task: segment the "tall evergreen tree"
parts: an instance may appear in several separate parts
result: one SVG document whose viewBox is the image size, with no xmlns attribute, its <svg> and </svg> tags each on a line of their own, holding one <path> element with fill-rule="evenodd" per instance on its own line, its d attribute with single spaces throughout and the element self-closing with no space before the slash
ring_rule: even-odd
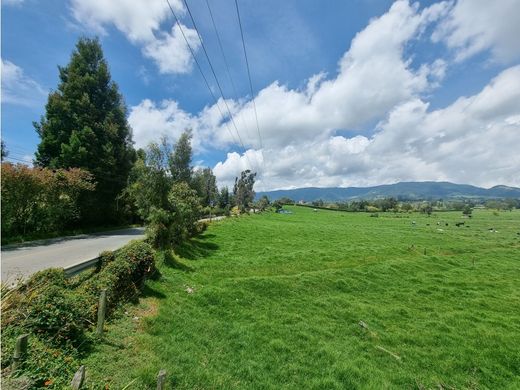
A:
<svg viewBox="0 0 520 390">
<path fill-rule="evenodd" d="M 94 176 L 97 183 L 94 198 L 89 201 L 91 209 L 84 213 L 90 216 L 93 222 L 106 222 L 116 216 L 116 199 L 126 184 L 129 171 L 135 158 L 135 152 L 132 146 L 131 130 L 126 119 L 126 107 L 117 85 L 113 82 L 98 39 L 81 38 L 78 42 L 68 65 L 64 67 L 58 67 L 60 83 L 57 90 L 49 94 L 45 115 L 34 126 L 41 139 L 36 155 L 36 164 L 43 167 L 58 168 L 78 167 L 90 171 Z"/>
</svg>

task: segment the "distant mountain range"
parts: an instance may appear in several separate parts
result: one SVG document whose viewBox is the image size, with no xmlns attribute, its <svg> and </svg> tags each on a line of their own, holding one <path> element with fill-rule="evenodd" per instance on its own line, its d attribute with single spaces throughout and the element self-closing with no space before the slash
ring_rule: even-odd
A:
<svg viewBox="0 0 520 390">
<path fill-rule="evenodd" d="M 256 197 L 259 198 L 264 195 L 268 196 L 270 200 L 276 200 L 285 197 L 289 198 L 295 201 L 304 201 L 308 202 L 321 199 L 325 201 L 346 201 L 358 199 L 374 199 L 388 197 L 410 200 L 449 199 L 464 198 L 520 198 L 520 188 L 499 185 L 488 189 L 470 185 L 458 184 L 447 182 L 435 182 L 428 181 L 424 182 L 401 182 L 394 184 L 369 187 L 340 187 L 322 188 L 312 187 L 284 190 L 280 190 L 257 193 Z"/>
</svg>

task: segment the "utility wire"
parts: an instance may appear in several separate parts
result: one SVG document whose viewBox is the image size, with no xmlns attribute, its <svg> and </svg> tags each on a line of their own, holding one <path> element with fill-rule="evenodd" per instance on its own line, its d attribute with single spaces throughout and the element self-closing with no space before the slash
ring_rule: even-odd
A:
<svg viewBox="0 0 520 390">
<path fill-rule="evenodd" d="M 254 109 L 256 123 L 260 144 L 261 149 L 263 149 L 263 143 L 259 125 L 257 112 L 253 89 L 251 76 L 250 69 L 245 43 L 243 31 L 240 14 L 239 8 L 237 0 L 235 0 L 235 3 L 238 19 L 241 35 L 243 50 L 246 64 L 249 83 L 252 101 Z"/>
<path fill-rule="evenodd" d="M 173 9 L 169 0 L 166 1 L 173 16 L 189 49 L 193 59 L 196 64 L 211 95 L 222 117 L 225 121 L 225 116 L 220 107 L 218 103 L 218 100 L 213 92 L 205 75 L 195 55 L 194 51 L 189 42 L 185 34 L 179 19 Z M 235 143 L 238 143 L 235 138 L 229 127 L 227 122 L 225 122 L 226 128 Z M 251 167 L 252 165 L 247 154 L 244 152 L 244 153 Z M 240 145 L 245 149 L 240 139 Z M 227 105 L 224 98 L 224 103 Z"/>
<path fill-rule="evenodd" d="M 234 96 L 237 102 L 239 101 L 239 95 L 235 84 L 231 74 L 229 63 L 226 56 L 217 26 L 208 0 L 205 0 L 209 13 L 218 43 L 219 48 L 222 55 L 228 77 L 233 90 Z M 242 117 L 242 124 L 244 124 L 244 120 Z M 247 131 L 247 135 L 249 135 L 249 131 Z"/>
<path fill-rule="evenodd" d="M 234 128 L 236 132 L 240 142 L 240 144 L 244 150 L 244 153 L 252 169 L 252 165 L 241 137 L 237 127 L 232 113 L 227 102 L 224 94 L 213 66 L 200 33 L 196 25 L 196 23 L 186 0 L 183 0 L 184 5 L 185 5 L 189 15 L 202 47 L 204 53 L 216 82 L 217 86 L 219 90 L 225 105 Z"/>
<path fill-rule="evenodd" d="M 236 88 L 235 84 L 231 75 L 230 70 L 229 64 L 227 60 L 220 37 L 220 35 L 218 32 L 211 8 L 208 0 L 205 0 L 209 13 L 212 23 L 217 39 L 221 54 L 222 54 L 223 60 L 226 67 L 228 77 L 230 81 L 233 91 L 234 94 L 238 101 L 238 99 L 239 95 Z"/>
<path fill-rule="evenodd" d="M 22 159 L 14 157 L 6 156 L 5 158 L 4 156 L 4 161 L 7 160 L 11 160 L 24 163 L 27 164 L 31 164 L 32 162 L 33 161 L 29 161 Z"/>
<path fill-rule="evenodd" d="M 255 118 L 256 125 L 260 144 L 260 148 L 262 156 L 262 162 L 264 166 L 264 173 L 265 171 L 265 164 L 263 152 L 263 142 L 261 134 L 260 129 L 254 94 L 250 69 L 245 42 L 240 14 L 238 3 L 238 0 L 235 0 L 235 5 L 239 24 L 242 42 L 242 45 L 246 64 L 249 84 L 250 88 L 252 102 L 254 110 Z"/>
<path fill-rule="evenodd" d="M 239 101 L 239 95 L 235 84 L 231 75 L 229 63 L 226 56 L 217 26 L 208 0 L 205 0 L 212 23 L 215 33 L 220 51 L 226 68 L 226 72 L 230 82 L 236 101 Z M 259 167 L 258 159 L 256 155 L 255 156 L 256 165 Z M 242 125 L 246 121 L 242 117 Z M 247 131 L 248 136 L 250 131 Z M 246 127 L 244 125 L 244 130 Z"/>
</svg>

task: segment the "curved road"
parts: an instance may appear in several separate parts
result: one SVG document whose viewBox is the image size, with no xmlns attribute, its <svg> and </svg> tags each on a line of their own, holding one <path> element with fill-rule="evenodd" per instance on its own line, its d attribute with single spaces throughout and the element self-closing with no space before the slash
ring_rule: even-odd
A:
<svg viewBox="0 0 520 390">
<path fill-rule="evenodd" d="M 25 278 L 38 271 L 48 268 L 63 268 L 96 258 L 102 251 L 118 249 L 133 239 L 139 239 L 144 238 L 144 228 L 131 228 L 121 230 L 92 234 L 53 239 L 6 247 L 1 249 L 1 283 L 12 283 L 21 277 Z"/>
</svg>

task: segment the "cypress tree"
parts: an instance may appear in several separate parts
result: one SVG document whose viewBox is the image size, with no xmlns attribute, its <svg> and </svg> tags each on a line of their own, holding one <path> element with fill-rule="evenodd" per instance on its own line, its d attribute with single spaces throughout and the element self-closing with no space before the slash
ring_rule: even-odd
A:
<svg viewBox="0 0 520 390">
<path fill-rule="evenodd" d="M 92 173 L 97 183 L 93 197 L 86 200 L 83 212 L 90 223 L 114 223 L 117 216 L 116 199 L 126 184 L 128 175 L 135 157 L 132 141 L 131 130 L 126 119 L 126 106 L 116 83 L 112 81 L 108 65 L 105 59 L 98 39 L 81 38 L 78 42 L 68 65 L 64 67 L 58 67 L 60 80 L 57 90 L 49 94 L 45 114 L 38 123 L 34 123 L 35 128 L 41 139 L 36 155 L 36 165 L 55 169 L 76 167 L 85 169 Z"/>
</svg>

